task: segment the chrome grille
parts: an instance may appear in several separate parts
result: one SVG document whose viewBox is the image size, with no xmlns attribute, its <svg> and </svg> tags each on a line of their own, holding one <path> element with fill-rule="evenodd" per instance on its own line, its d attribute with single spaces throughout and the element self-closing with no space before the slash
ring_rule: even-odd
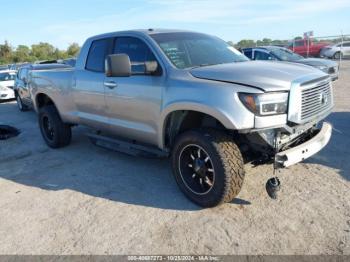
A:
<svg viewBox="0 0 350 262">
<path fill-rule="evenodd" d="M 329 81 L 327 81 L 315 86 L 309 87 L 305 86 L 302 91 L 301 100 L 302 104 L 301 107 L 301 120 L 304 121 L 321 114 L 327 111 L 332 108 L 332 94 L 331 85 Z"/>
</svg>

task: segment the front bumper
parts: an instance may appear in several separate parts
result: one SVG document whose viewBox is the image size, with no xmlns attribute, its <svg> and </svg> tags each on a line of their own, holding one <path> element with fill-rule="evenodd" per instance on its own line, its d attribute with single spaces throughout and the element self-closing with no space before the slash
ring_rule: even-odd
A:
<svg viewBox="0 0 350 262">
<path fill-rule="evenodd" d="M 320 150 L 326 146 L 330 139 L 332 131 L 332 127 L 330 123 L 324 122 L 319 132 L 313 137 L 309 140 L 299 145 L 276 154 L 276 162 L 279 167 L 287 167 L 302 161 L 306 159 L 320 151 Z"/>
<path fill-rule="evenodd" d="M 331 80 L 334 81 L 338 80 L 339 76 L 339 74 L 337 73 L 335 74 L 330 74 Z"/>
</svg>

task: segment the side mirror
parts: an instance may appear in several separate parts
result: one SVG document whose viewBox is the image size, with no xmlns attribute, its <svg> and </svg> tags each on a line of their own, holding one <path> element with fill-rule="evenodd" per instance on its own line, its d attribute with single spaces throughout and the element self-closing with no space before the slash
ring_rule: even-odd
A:
<svg viewBox="0 0 350 262">
<path fill-rule="evenodd" d="M 105 62 L 105 73 L 107 77 L 129 77 L 131 74 L 131 65 L 129 56 L 125 54 L 111 54 L 113 55 L 108 55 Z"/>
</svg>

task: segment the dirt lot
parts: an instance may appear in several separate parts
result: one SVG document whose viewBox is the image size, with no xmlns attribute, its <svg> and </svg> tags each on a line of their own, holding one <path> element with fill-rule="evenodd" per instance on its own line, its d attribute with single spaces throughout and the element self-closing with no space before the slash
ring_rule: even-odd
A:
<svg viewBox="0 0 350 262">
<path fill-rule="evenodd" d="M 72 145 L 61 150 L 51 150 L 44 143 L 39 132 L 34 112 L 19 113 L 14 102 L 0 103 L 0 123 L 14 125 L 22 131 L 20 136 L 0 143 L 0 254 L 286 254 L 350 254 L 350 61 L 343 63 L 340 79 L 334 84 L 336 107 L 329 120 L 334 126 L 333 136 L 328 147 L 316 156 L 279 174 L 282 184 L 282 190 L 279 200 L 275 201 L 268 198 L 264 188 L 266 180 L 272 176 L 272 167 L 268 165 L 253 167 L 248 165 L 244 188 L 234 202 L 212 209 L 200 209 L 185 198 L 178 189 L 172 177 L 169 160 L 142 159 L 100 149 L 91 144 L 85 135 L 86 129 L 79 127 L 74 129 Z"/>
</svg>

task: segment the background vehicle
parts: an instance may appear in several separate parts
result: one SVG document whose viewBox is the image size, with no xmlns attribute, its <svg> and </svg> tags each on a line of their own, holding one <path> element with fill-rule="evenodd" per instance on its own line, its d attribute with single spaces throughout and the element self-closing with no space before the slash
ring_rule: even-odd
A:
<svg viewBox="0 0 350 262">
<path fill-rule="evenodd" d="M 68 58 L 66 59 L 49 60 L 39 61 L 37 61 L 33 64 L 64 64 L 68 65 L 72 67 L 74 67 L 76 63 L 76 58 Z"/>
<path fill-rule="evenodd" d="M 314 58 L 305 58 L 293 52 L 288 49 L 282 47 L 270 46 L 265 47 L 249 48 L 242 49 L 242 52 L 249 58 L 253 60 L 274 60 L 290 62 L 298 63 L 307 65 L 315 67 L 330 75 L 333 81 L 334 80 L 338 79 L 339 71 L 339 67 L 336 62 L 324 59 Z"/>
<path fill-rule="evenodd" d="M 323 47 L 320 54 L 321 57 L 325 57 L 330 58 L 339 59 L 342 57 L 350 57 L 350 42 L 343 42 L 343 44 L 341 43 L 336 44 Z"/>
<path fill-rule="evenodd" d="M 76 63 L 76 58 L 67 58 L 69 59 L 65 59 L 61 61 L 58 62 L 63 64 L 70 65 L 71 67 L 75 67 Z"/>
<path fill-rule="evenodd" d="M 9 70 L 9 66 L 7 65 L 1 65 L 0 67 L 0 71 Z"/>
<path fill-rule="evenodd" d="M 328 143 L 331 135 L 331 126 L 325 122 L 320 129 L 317 124 L 331 112 L 333 105 L 332 85 L 329 76 L 321 71 L 305 65 L 277 62 L 251 61 L 221 39 L 201 33 L 151 29 L 147 30 L 128 31 L 105 34 L 89 38 L 82 47 L 75 68 L 33 71 L 30 84 L 34 107 L 38 114 L 38 120 L 43 139 L 52 148 L 67 146 L 71 140 L 71 127 L 80 123 L 100 131 L 89 136 L 97 145 L 136 155 L 144 155 L 171 156 L 174 176 L 180 188 L 189 199 L 202 206 L 209 207 L 230 201 L 239 193 L 244 181 L 244 160 L 250 151 L 259 152 L 270 157 L 278 167 L 286 167 L 301 161 L 318 152 Z"/>
<path fill-rule="evenodd" d="M 25 62 L 27 63 L 17 63 L 9 65 L 9 70 L 18 71 L 21 67 L 31 64 L 29 63 Z"/>
<path fill-rule="evenodd" d="M 328 43 L 318 43 L 316 42 L 312 39 L 302 39 L 300 40 L 296 40 L 288 44 L 288 48 L 292 51 L 296 53 L 305 57 L 309 56 L 318 57 L 320 56 L 321 49 L 326 46 L 330 44 Z"/>
<path fill-rule="evenodd" d="M 13 87 L 14 94 L 14 98 L 16 98 L 17 104 L 20 111 L 25 111 L 31 109 L 33 106 L 30 89 L 30 75 L 31 71 L 36 70 L 45 70 L 57 68 L 68 68 L 71 66 L 60 64 L 27 64 L 20 67 L 20 68 L 15 76 L 15 79 Z"/>
<path fill-rule="evenodd" d="M 3 70 L 5 71 L 0 71 L 0 100 L 4 100 L 13 99 L 15 98 L 13 89 L 16 72 L 15 71 L 7 70 Z"/>
</svg>

